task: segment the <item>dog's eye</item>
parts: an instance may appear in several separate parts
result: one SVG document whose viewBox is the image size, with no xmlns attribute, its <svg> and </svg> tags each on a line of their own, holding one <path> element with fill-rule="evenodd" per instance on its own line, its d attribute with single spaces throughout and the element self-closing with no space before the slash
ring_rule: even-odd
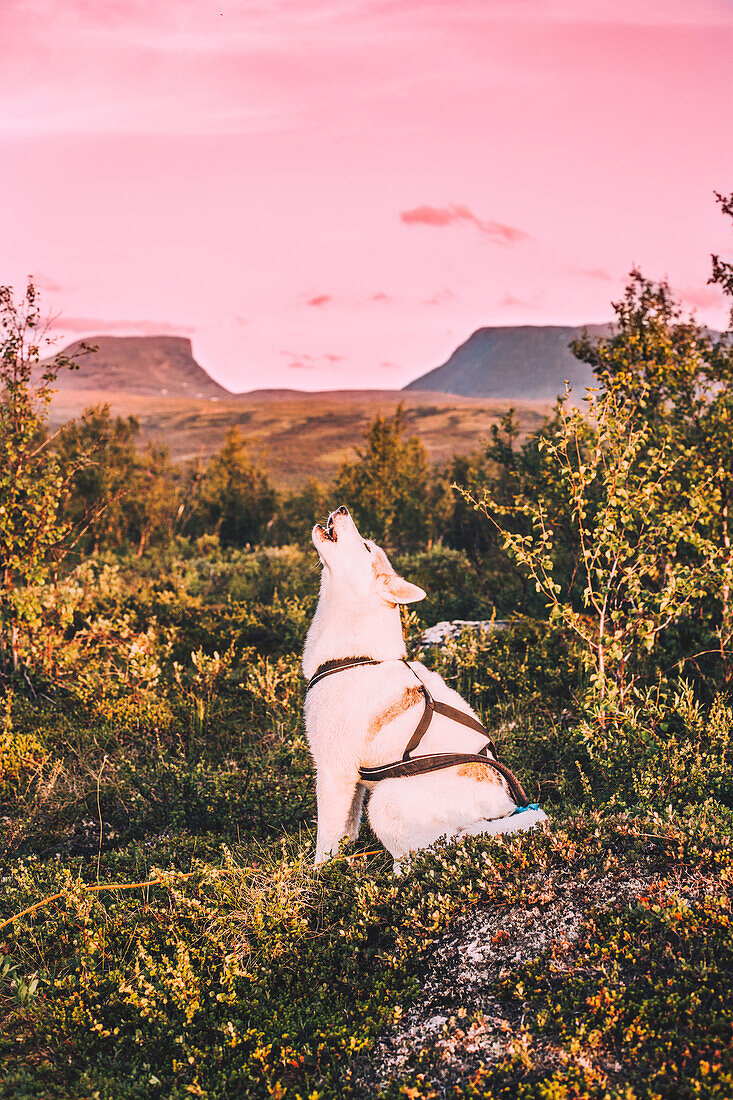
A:
<svg viewBox="0 0 733 1100">
<path fill-rule="evenodd" d="M 372 551 L 368 544 L 365 542 L 364 541 L 364 546 L 366 550 L 370 553 L 372 553 Z"/>
</svg>

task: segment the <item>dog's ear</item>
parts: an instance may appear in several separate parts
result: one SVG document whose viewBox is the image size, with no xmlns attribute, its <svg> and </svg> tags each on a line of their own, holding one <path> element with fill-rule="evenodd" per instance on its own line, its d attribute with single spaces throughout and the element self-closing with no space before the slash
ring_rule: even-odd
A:
<svg viewBox="0 0 733 1100">
<path fill-rule="evenodd" d="M 379 574 L 377 579 L 381 592 L 388 601 L 398 604 L 406 604 L 416 602 L 425 598 L 426 594 L 424 590 L 401 577 L 395 572 Z"/>
</svg>

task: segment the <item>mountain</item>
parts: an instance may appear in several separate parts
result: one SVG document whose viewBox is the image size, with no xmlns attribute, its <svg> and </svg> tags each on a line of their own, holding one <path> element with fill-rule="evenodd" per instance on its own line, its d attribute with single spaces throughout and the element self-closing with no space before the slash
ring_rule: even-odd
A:
<svg viewBox="0 0 733 1100">
<path fill-rule="evenodd" d="M 191 341 L 184 337 L 160 335 L 156 336 L 128 337 L 101 336 L 85 338 L 84 344 L 98 347 L 95 353 L 84 354 L 81 350 L 82 341 L 77 341 L 66 347 L 62 353 L 78 363 L 80 368 L 74 371 L 62 370 L 53 386 L 59 390 L 110 391 L 210 399 L 230 396 L 229 392 L 213 380 L 193 357 Z"/>
<path fill-rule="evenodd" d="M 480 328 L 442 364 L 405 386 L 404 390 L 428 390 L 473 397 L 551 401 L 564 390 L 566 378 L 576 394 L 583 395 L 586 386 L 594 385 L 595 379 L 590 367 L 574 358 L 569 348 L 570 341 L 581 337 L 584 331 L 592 336 L 609 335 L 612 326 L 595 324 L 584 326 L 501 326 Z"/>
</svg>

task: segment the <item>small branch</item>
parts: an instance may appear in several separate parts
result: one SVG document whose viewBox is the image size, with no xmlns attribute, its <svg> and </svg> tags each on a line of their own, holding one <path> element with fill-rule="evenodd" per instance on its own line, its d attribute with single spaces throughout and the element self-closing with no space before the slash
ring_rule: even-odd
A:
<svg viewBox="0 0 733 1100">
<path fill-rule="evenodd" d="M 83 888 L 86 893 L 94 893 L 111 890 L 129 890 L 162 885 L 164 880 L 159 878 L 133 883 L 118 883 L 84 886 Z M 67 896 L 63 891 L 45 898 L 10 917 L 0 924 L 0 932 L 4 929 L 23 917 L 35 912 L 48 905 Z M 347 856 L 339 857 L 348 862 L 354 860 L 383 854 L 383 849 L 360 852 Z M 186 880 L 194 876 L 198 872 L 190 872 L 177 876 L 182 880 Z M 241 870 L 257 871 L 257 867 L 248 867 Z"/>
<path fill-rule="evenodd" d="M 82 887 L 87 893 L 111 890 L 126 890 L 158 885 L 162 884 L 163 880 L 161 878 L 129 884 L 109 884 L 86 886 Z M 4 921 L 0 925 L 0 931 L 21 918 L 42 908 L 49 904 L 66 896 L 63 892 L 47 897 Z M 189 879 L 196 872 L 191 872 L 178 876 L 182 879 Z"/>
<path fill-rule="evenodd" d="M 383 854 L 383 848 L 378 850 L 373 850 L 355 853 L 351 855 L 340 857 L 347 861 L 351 861 L 356 859 Z"/>
</svg>

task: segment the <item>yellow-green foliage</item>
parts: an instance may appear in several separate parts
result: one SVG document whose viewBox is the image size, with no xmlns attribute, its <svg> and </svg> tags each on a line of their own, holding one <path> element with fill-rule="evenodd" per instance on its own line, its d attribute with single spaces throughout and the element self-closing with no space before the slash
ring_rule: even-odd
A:
<svg viewBox="0 0 733 1100">
<path fill-rule="evenodd" d="M 387 860 L 338 860 L 319 873 L 309 868 L 303 846 L 280 853 L 245 846 L 217 851 L 210 841 L 199 859 L 190 838 L 104 856 L 100 872 L 106 881 L 157 876 L 163 884 L 128 892 L 84 893 L 75 871 L 30 859 L 19 861 L 5 903 L 16 910 L 45 894 L 62 894 L 41 913 L 18 922 L 12 946 L 17 974 L 38 977 L 38 994 L 26 1005 L 7 1003 L 5 1053 L 13 1052 L 14 1068 L 0 1095 L 137 1097 L 150 1094 L 170 1096 L 348 1096 L 355 1058 L 417 994 L 420 960 L 457 914 L 476 904 L 512 909 L 547 907 L 554 886 L 571 874 L 590 891 L 601 876 L 702 874 L 716 883 L 708 899 L 692 905 L 642 892 L 634 906 L 589 919 L 578 942 L 558 946 L 499 983 L 494 993 L 525 1003 L 524 1054 L 477 1072 L 468 1095 L 487 1097 L 519 1096 L 721 1096 L 732 1069 L 729 1004 L 731 843 L 695 826 L 596 818 L 557 824 L 550 835 L 529 835 L 509 843 L 469 842 L 421 857 L 403 882 L 394 881 Z M 155 860 L 193 867 L 193 877 L 157 870 Z M 553 1070 L 535 1052 L 548 1037 L 557 1052 Z M 616 1060 L 624 1083 L 621 1090 L 608 1087 L 608 1059 Z M 407 1096 L 429 1096 L 415 1079 Z M 652 831 L 661 841 L 651 847 L 646 838 Z"/>
<path fill-rule="evenodd" d="M 13 692 L 8 691 L 3 702 L 2 726 L 0 728 L 0 804 L 7 804 L 17 793 L 18 785 L 22 779 L 41 767 L 46 757 L 46 751 L 35 731 L 15 728 L 13 717 Z"/>
<path fill-rule="evenodd" d="M 562 631 L 523 618 L 501 632 L 468 636 L 424 657 L 474 702 L 496 734 L 502 755 L 552 815 L 551 830 L 509 841 L 470 841 L 420 856 L 400 881 L 366 825 L 358 846 L 318 872 L 313 869 L 314 776 L 303 729 L 300 651 L 318 580 L 299 550 L 224 554 L 155 558 L 117 569 L 111 561 L 87 565 L 68 580 L 70 611 L 47 638 L 58 678 L 5 696 L 0 748 L 5 766 L 0 921 L 51 898 L 0 931 L 2 1100 L 128 1100 L 152 1096 L 335 1098 L 364 1095 L 374 1040 L 420 996 L 421 976 L 434 944 L 461 914 L 483 905 L 504 914 L 552 910 L 554 885 L 579 881 L 590 898 L 600 880 L 700 882 L 699 905 L 639 886 L 638 897 L 604 916 L 591 913 L 579 940 L 565 954 L 557 947 L 506 974 L 490 993 L 527 1009 L 513 1049 L 482 1068 L 477 1061 L 457 1093 L 479 1097 L 723 1097 L 732 1071 L 729 1019 L 722 994 L 731 972 L 727 919 L 731 872 L 730 708 L 724 698 L 704 705 L 680 685 L 644 695 L 604 724 L 583 704 L 584 680 L 576 649 Z M 433 1097 L 430 1049 L 384 1091 L 384 1096 Z M 694 974 L 702 975 L 705 996 L 695 1000 Z"/>
</svg>

